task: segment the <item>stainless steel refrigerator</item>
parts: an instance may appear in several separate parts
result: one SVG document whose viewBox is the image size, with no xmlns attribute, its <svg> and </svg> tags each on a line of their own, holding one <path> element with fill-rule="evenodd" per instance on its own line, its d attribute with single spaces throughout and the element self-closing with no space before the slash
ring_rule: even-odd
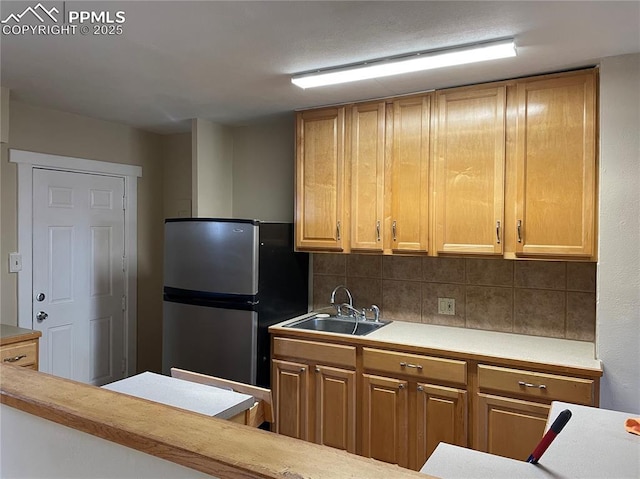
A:
<svg viewBox="0 0 640 479">
<path fill-rule="evenodd" d="M 308 306 L 308 254 L 294 252 L 292 223 L 261 222 L 257 220 L 188 218 L 190 219 L 166 219 L 165 224 L 164 251 L 163 338 L 162 366 L 164 374 L 169 374 L 171 366 L 242 382 L 266 387 L 270 386 L 270 343 L 267 329 L 271 325 L 307 312 Z"/>
</svg>

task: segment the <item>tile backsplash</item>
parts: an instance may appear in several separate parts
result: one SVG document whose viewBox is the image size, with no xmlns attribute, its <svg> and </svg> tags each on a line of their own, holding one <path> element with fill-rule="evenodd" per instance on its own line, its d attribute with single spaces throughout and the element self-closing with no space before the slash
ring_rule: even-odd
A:
<svg viewBox="0 0 640 479">
<path fill-rule="evenodd" d="M 443 325 L 587 341 L 595 341 L 595 300 L 596 263 L 557 262 L 493 259 L 325 254 L 313 254 L 313 305 L 315 310 L 328 306 L 330 294 L 334 287 L 340 284 L 346 285 L 353 294 L 354 304 L 358 309 L 375 304 L 381 308 L 381 317 L 385 319 Z M 438 298 L 455 298 L 455 315 L 438 314 Z"/>
</svg>

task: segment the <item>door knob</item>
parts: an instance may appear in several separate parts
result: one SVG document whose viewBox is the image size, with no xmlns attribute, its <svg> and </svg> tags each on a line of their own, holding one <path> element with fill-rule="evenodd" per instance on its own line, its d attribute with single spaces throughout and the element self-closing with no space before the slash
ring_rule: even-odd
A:
<svg viewBox="0 0 640 479">
<path fill-rule="evenodd" d="M 46 313 L 47 312 L 41 311 L 36 314 L 36 318 L 38 322 L 41 322 L 47 319 L 48 318 L 48 314 Z"/>
<path fill-rule="evenodd" d="M 44 301 L 45 297 L 45 294 L 41 292 L 37 294 L 35 300 L 36 298 L 36 301 L 40 302 Z"/>
</svg>

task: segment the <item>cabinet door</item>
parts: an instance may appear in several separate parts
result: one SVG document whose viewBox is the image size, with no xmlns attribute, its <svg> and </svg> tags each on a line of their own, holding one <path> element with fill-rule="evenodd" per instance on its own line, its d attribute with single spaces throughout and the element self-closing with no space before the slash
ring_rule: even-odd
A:
<svg viewBox="0 0 640 479">
<path fill-rule="evenodd" d="M 592 256 L 594 252 L 596 180 L 596 106 L 595 73 L 591 72 L 553 78 L 518 82 L 517 88 L 518 112 L 516 142 L 516 255 L 530 255 Z"/>
<path fill-rule="evenodd" d="M 478 419 L 477 428 L 478 434 L 477 449 L 486 452 L 518 460 L 526 460 L 543 436 L 547 418 L 551 406 L 521 400 L 483 394 L 478 394 Z"/>
<path fill-rule="evenodd" d="M 285 435 L 304 440 L 309 440 L 308 407 L 308 389 L 309 385 L 308 374 L 309 365 L 279 360 L 273 360 L 273 398 L 275 403 L 276 421 L 276 432 Z"/>
<path fill-rule="evenodd" d="M 365 374 L 363 374 L 363 441 L 362 454 L 366 457 L 371 457 L 385 462 L 397 464 L 404 467 L 409 467 L 408 460 L 408 382 L 399 380 Z"/>
<path fill-rule="evenodd" d="M 316 402 L 315 435 L 316 443 L 325 445 L 355 453 L 356 449 L 356 419 L 355 396 L 356 392 L 355 379 L 355 372 L 342 369 L 323 366 L 317 366 L 315 370 L 316 376 Z"/>
<path fill-rule="evenodd" d="M 296 247 L 302 249 L 316 249 L 341 251 L 343 247 L 343 231 L 344 226 L 343 215 L 344 173 L 344 107 L 339 107 L 297 113 L 296 150 L 296 203 L 295 207 Z"/>
<path fill-rule="evenodd" d="M 400 252 L 408 251 L 426 252 L 428 247 L 428 206 L 429 186 L 428 182 L 429 154 L 430 115 L 431 95 L 398 100 L 393 102 L 393 124 L 391 158 L 391 176 L 392 180 L 391 191 L 391 249 Z"/>
<path fill-rule="evenodd" d="M 416 469 L 420 469 L 440 442 L 467 447 L 467 392 L 459 389 L 425 384 L 417 384 L 417 409 L 416 413 L 417 437 L 417 458 Z"/>
<path fill-rule="evenodd" d="M 434 151 L 435 217 L 435 245 L 437 252 L 445 253 L 503 254 L 504 198 L 505 138 L 506 86 L 438 92 L 437 97 L 437 118 Z"/>
<path fill-rule="evenodd" d="M 382 234 L 382 224 L 384 212 L 384 163 L 385 141 L 385 102 L 372 103 L 352 106 L 351 126 L 350 172 L 351 176 L 351 228 L 350 232 L 351 242 L 351 249 L 382 251 L 383 247 Z"/>
</svg>

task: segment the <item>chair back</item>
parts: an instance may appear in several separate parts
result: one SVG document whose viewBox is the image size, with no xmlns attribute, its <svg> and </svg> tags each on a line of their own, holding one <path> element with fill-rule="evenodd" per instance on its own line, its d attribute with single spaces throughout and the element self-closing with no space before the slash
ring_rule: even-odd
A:
<svg viewBox="0 0 640 479">
<path fill-rule="evenodd" d="M 265 421 L 270 423 L 274 422 L 272 394 L 270 389 L 263 388 L 251 385 L 202 374 L 177 368 L 171 368 L 171 376 L 175 378 L 225 389 L 230 389 L 237 392 L 253 396 L 256 401 L 253 407 L 247 411 L 245 423 L 250 426 L 257 427 L 261 425 Z"/>
</svg>

